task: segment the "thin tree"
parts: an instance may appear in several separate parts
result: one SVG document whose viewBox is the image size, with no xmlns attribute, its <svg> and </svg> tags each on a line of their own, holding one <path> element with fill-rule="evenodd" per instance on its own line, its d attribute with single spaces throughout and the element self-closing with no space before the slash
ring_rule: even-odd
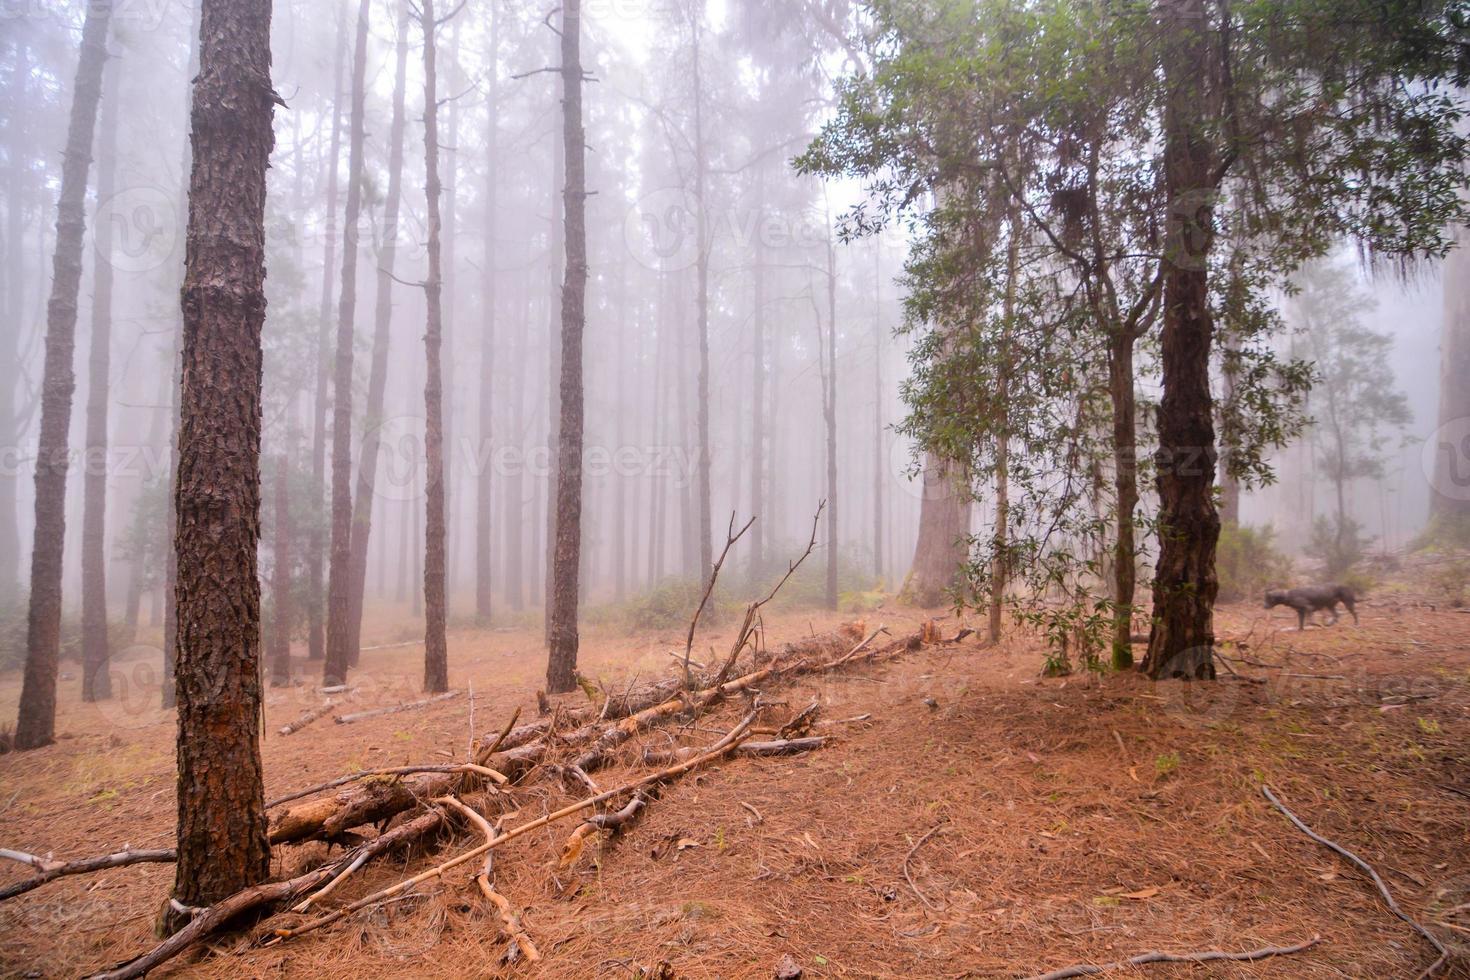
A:
<svg viewBox="0 0 1470 980">
<path fill-rule="evenodd" d="M 32 197 L 32 182 L 28 157 L 17 150 L 25 136 L 20 122 L 26 118 L 24 110 L 29 104 L 30 54 L 27 40 L 18 32 L 12 32 L 13 48 L 11 73 L 7 85 L 7 124 L 13 144 L 8 148 L 6 216 L 3 244 L 5 284 L 3 314 L 9 324 L 21 324 L 25 308 L 22 286 L 25 280 L 24 248 L 25 206 Z M 19 593 L 21 545 L 18 496 L 19 479 L 12 466 L 0 468 L 0 602 L 8 603 Z M 12 328 L 0 332 L 0 432 L 0 446 L 16 446 L 20 443 L 21 417 L 14 398 L 20 386 L 20 330 Z"/>
<path fill-rule="evenodd" d="M 81 609 L 82 627 L 82 699 L 87 703 L 112 697 L 107 616 L 106 561 L 106 531 L 109 379 L 111 368 L 111 345 L 113 282 L 111 221 L 101 221 L 94 230 L 92 316 L 88 376 L 88 398 L 86 408 L 86 448 L 83 467 L 83 496 Z M 106 203 L 114 194 L 117 166 L 118 94 L 119 60 L 114 58 L 105 74 L 106 90 L 101 105 L 97 194 L 99 203 Z"/>
<path fill-rule="evenodd" d="M 1455 247 L 1446 258 L 1442 268 L 1443 318 L 1440 358 L 1439 440 L 1432 448 L 1435 458 L 1430 506 L 1432 517 L 1447 523 L 1462 542 L 1470 533 L 1470 454 L 1462 437 L 1451 426 L 1462 425 L 1470 415 L 1470 225 L 1455 228 Z"/>
<path fill-rule="evenodd" d="M 581 543 L 582 465 L 584 416 L 582 352 L 588 270 L 585 212 L 586 179 L 582 97 L 583 71 L 580 56 L 581 0 L 568 0 L 563 4 L 560 37 L 563 102 L 563 136 L 566 182 L 563 194 L 565 269 L 562 300 L 560 395 L 561 409 L 558 428 L 552 592 L 548 599 L 548 647 L 547 690 L 553 694 L 574 688 L 578 648 L 578 584 Z"/>
<path fill-rule="evenodd" d="M 395 80 L 389 141 L 388 184 L 384 205 L 382 238 L 378 259 L 373 336 L 362 452 L 358 463 L 355 504 L 352 509 L 350 613 L 346 624 L 348 661 L 353 667 L 358 663 L 376 473 L 381 445 L 381 429 L 386 393 L 392 312 L 392 290 L 396 261 L 405 137 L 405 100 L 409 15 L 406 2 L 400 9 L 395 51 Z"/>
<path fill-rule="evenodd" d="M 826 359 L 822 373 L 823 389 L 823 413 L 826 430 L 826 546 L 827 550 L 825 604 L 828 609 L 835 610 L 838 604 L 838 531 L 837 404 L 836 349 L 837 339 L 836 316 L 836 261 L 829 206 L 827 218 L 828 230 L 826 241 L 827 319 L 827 336 L 825 344 L 819 344 L 819 357 Z"/>
<path fill-rule="evenodd" d="M 195 81 L 191 127 L 193 156 L 182 306 L 184 335 L 177 491 L 178 614 L 177 861 L 173 897 L 164 916 L 168 929 L 182 925 L 187 909 L 206 906 L 268 877 L 270 861 L 259 739 L 261 723 L 259 540 L 262 332 L 266 304 L 264 287 L 266 170 L 273 145 L 272 114 L 277 97 L 270 87 L 270 0 L 202 0 L 200 73 Z"/>
<path fill-rule="evenodd" d="M 349 625 L 353 605 L 351 568 L 352 502 L 351 440 L 354 327 L 363 173 L 366 57 L 371 0 L 361 0 L 358 11 L 352 78 L 347 191 L 343 230 L 343 249 L 334 364 L 333 397 L 331 515 L 324 687 L 345 683 L 352 656 L 353 632 Z"/>
<path fill-rule="evenodd" d="M 704 97 L 701 64 L 701 22 L 703 3 L 695 3 L 688 10 L 691 38 L 695 172 L 697 316 L 698 354 L 697 428 L 698 476 L 698 524 L 701 585 L 712 575 L 713 549 L 711 515 L 711 480 L 712 450 L 710 426 L 709 272 L 712 247 L 707 197 L 709 164 L 704 117 Z"/>
<path fill-rule="evenodd" d="M 25 669 L 14 742 L 16 749 L 36 748 L 53 742 L 62 599 L 62 556 L 64 535 L 66 482 L 69 462 L 68 436 L 75 383 L 73 361 L 82 264 L 86 192 L 101 89 L 112 3 L 100 2 L 87 5 L 75 83 L 58 199 L 52 285 L 48 304 L 39 437 L 35 478 L 35 519 Z"/>
<path fill-rule="evenodd" d="M 425 284 L 427 315 L 425 339 L 426 359 L 425 405 L 426 415 L 426 532 L 424 554 L 425 653 L 424 689 L 433 693 L 448 691 L 446 620 L 445 500 L 443 438 L 442 343 L 443 328 L 441 235 L 442 227 L 439 200 L 442 190 L 439 173 L 438 113 L 435 34 L 440 22 L 436 21 L 433 0 L 423 0 L 420 19 L 424 35 L 424 103 L 428 274 Z"/>
<path fill-rule="evenodd" d="M 488 66 L 487 95 L 484 252 L 482 275 L 482 303 L 485 320 L 481 344 L 478 420 L 480 447 L 476 496 L 475 603 L 477 620 L 488 624 L 492 613 L 492 485 L 494 474 L 486 456 L 492 445 L 494 395 L 494 361 L 496 338 L 496 245 L 498 210 L 497 196 L 499 179 L 498 155 L 499 103 L 498 73 L 501 15 L 492 5 L 487 5 L 490 19 L 488 48 L 486 56 Z"/>
</svg>

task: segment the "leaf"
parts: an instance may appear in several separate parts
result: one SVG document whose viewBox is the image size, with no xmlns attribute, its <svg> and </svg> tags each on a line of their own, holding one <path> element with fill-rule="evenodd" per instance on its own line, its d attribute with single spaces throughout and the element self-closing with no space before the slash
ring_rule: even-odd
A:
<svg viewBox="0 0 1470 980">
<path fill-rule="evenodd" d="M 1160 889 L 1156 887 L 1150 887 L 1132 892 L 1123 893 L 1120 897 L 1132 900 L 1141 901 L 1149 899 L 1159 894 Z"/>
</svg>

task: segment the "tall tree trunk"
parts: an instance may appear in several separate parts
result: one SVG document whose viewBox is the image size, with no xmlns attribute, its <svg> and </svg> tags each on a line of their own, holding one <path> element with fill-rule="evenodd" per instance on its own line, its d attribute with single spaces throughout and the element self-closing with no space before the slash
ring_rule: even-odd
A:
<svg viewBox="0 0 1470 980">
<path fill-rule="evenodd" d="M 359 656 L 376 472 L 380 450 L 391 337 L 393 275 L 395 271 L 404 150 L 406 66 L 407 62 L 409 13 L 406 4 L 400 7 L 395 53 L 395 83 L 390 134 L 388 186 L 384 205 L 382 242 L 379 254 L 375 301 L 375 318 L 362 452 L 358 464 L 355 503 L 351 511 L 350 572 L 349 613 L 346 625 L 349 666 L 356 666 Z"/>
<path fill-rule="evenodd" d="M 1009 538 L 1009 384 L 1013 361 L 1012 338 L 1016 313 L 1016 289 L 1019 272 L 1020 218 L 1014 207 L 1008 219 L 1007 264 L 1000 357 L 1000 367 L 996 396 L 1001 417 L 996 436 L 995 481 L 996 512 L 992 538 L 993 556 L 989 589 L 988 618 L 988 639 L 991 644 L 999 644 L 1002 628 L 1004 595 L 1007 584 L 1010 563 L 1007 551 Z"/>
<path fill-rule="evenodd" d="M 697 262 L 698 373 L 697 412 L 699 573 L 702 584 L 712 573 L 711 481 L 712 449 L 710 430 L 709 274 L 711 243 L 706 193 L 708 163 L 704 129 L 700 34 L 701 5 L 696 5 L 691 16 L 695 172 L 695 192 L 697 212 Z"/>
<path fill-rule="evenodd" d="M 173 708 L 176 703 L 175 658 L 178 624 L 177 599 L 177 548 L 167 547 L 165 562 L 163 647 L 164 663 L 161 699 L 164 708 Z M 179 439 L 181 423 L 182 360 L 184 324 L 181 310 L 172 353 L 172 361 L 170 459 L 166 508 L 167 512 L 168 541 L 173 542 L 177 537 L 176 488 Z M 191 3 L 190 54 L 187 79 L 197 78 L 200 59 L 202 11 L 198 5 Z M 192 173 L 192 143 L 187 137 L 183 147 L 179 212 L 186 224 L 189 209 L 187 181 L 182 176 Z M 193 110 L 192 80 L 185 88 L 184 118 L 191 119 Z"/>
<path fill-rule="evenodd" d="M 475 603 L 477 620 L 488 625 L 492 615 L 492 485 L 495 474 L 491 462 L 493 449 L 494 365 L 497 308 L 496 272 L 497 254 L 496 245 L 498 210 L 498 138 L 499 116 L 498 67 L 501 13 L 491 7 L 487 58 L 488 74 L 485 197 L 484 253 L 482 275 L 482 303 L 485 320 L 481 341 L 481 351 L 478 413 L 479 445 L 476 496 Z"/>
<path fill-rule="evenodd" d="M 1238 478 L 1231 473 L 1228 460 L 1222 462 L 1219 475 L 1220 489 L 1220 519 L 1223 526 L 1238 525 L 1240 520 L 1240 510 L 1241 488 Z M 1227 352 L 1222 371 L 1224 386 L 1223 396 L 1227 405 L 1233 402 L 1237 393 L 1238 379 L 1233 357 L 1228 354 L 1229 341 L 1226 341 Z"/>
<path fill-rule="evenodd" d="M 578 647 L 578 587 L 581 545 L 582 461 L 584 425 L 582 353 L 588 268 L 585 214 L 586 180 L 582 100 L 583 71 L 580 56 L 581 0 L 564 0 L 562 11 L 560 68 L 563 92 L 563 138 L 566 178 L 563 202 L 565 221 L 565 278 L 562 293 L 560 412 L 557 443 L 555 544 L 553 553 L 552 590 L 548 598 L 549 641 L 547 690 L 553 694 L 574 689 Z"/>
<path fill-rule="evenodd" d="M 447 283 L 441 277 L 443 354 L 440 360 L 445 394 L 442 404 L 448 407 L 443 412 L 445 544 L 445 614 L 447 619 L 453 599 L 460 535 L 450 531 L 456 526 L 455 507 L 457 501 L 455 445 L 456 419 L 455 406 L 459 403 L 455 396 L 458 361 L 455 350 L 455 278 L 458 226 L 457 219 L 459 154 L 458 149 L 460 99 L 446 99 L 448 107 L 447 139 L 439 149 L 449 148 L 443 179 L 442 267 L 450 272 Z M 450 54 L 447 69 L 447 84 L 451 92 L 458 93 L 459 21 L 455 19 L 449 30 Z M 446 22 L 454 18 L 446 14 Z"/>
<path fill-rule="evenodd" d="M 1112 407 L 1116 527 L 1113 555 L 1114 603 L 1111 663 L 1115 670 L 1124 670 L 1133 667 L 1131 643 L 1133 605 L 1136 582 L 1135 513 L 1138 502 L 1137 476 L 1136 411 L 1134 392 L 1134 335 L 1127 327 L 1117 326 L 1109 339 L 1108 360 L 1110 398 Z"/>
<path fill-rule="evenodd" d="M 546 642 L 550 645 L 551 616 L 550 612 L 553 577 L 557 510 L 555 502 L 559 448 L 556 442 L 558 420 L 561 416 L 561 384 L 560 373 L 562 366 L 561 338 L 563 319 L 564 265 L 565 243 L 564 238 L 565 148 L 562 135 L 553 136 L 553 162 L 550 193 L 551 205 L 548 262 L 548 402 L 547 445 L 549 464 L 545 495 L 538 494 L 538 504 L 545 508 L 539 527 L 542 538 L 537 554 L 537 580 L 543 606 L 543 629 Z M 560 76 L 556 85 L 564 108 L 565 90 Z M 559 45 L 554 54 L 560 57 Z"/>
<path fill-rule="evenodd" d="M 1216 457 L 1209 372 L 1213 327 L 1209 302 L 1208 261 L 1211 243 L 1217 156 L 1206 128 L 1212 95 L 1206 80 L 1212 53 L 1204 0 L 1175 0 L 1158 6 L 1165 33 L 1163 61 L 1166 90 L 1163 131 L 1166 193 L 1176 213 L 1166 234 L 1162 352 L 1163 393 L 1158 412 L 1157 486 L 1160 502 L 1160 548 L 1153 591 L 1153 627 L 1143 669 L 1151 678 L 1213 679 L 1213 608 L 1218 588 L 1214 559 L 1220 524 L 1213 499 Z"/>
<path fill-rule="evenodd" d="M 111 361 L 113 270 L 111 263 L 111 222 L 103 221 L 94 229 L 92 326 L 90 341 L 83 483 L 81 614 L 82 624 L 82 701 L 108 700 L 112 695 L 107 615 L 106 562 L 106 517 L 108 466 L 108 408 Z M 102 101 L 99 146 L 97 201 L 108 202 L 115 188 L 119 104 L 117 59 L 111 59 L 111 67 L 104 72 L 107 89 Z"/>
<path fill-rule="evenodd" d="M 85 223 L 85 200 L 112 6 L 111 2 L 87 5 L 58 199 L 52 285 L 47 314 L 40 431 L 35 478 L 35 519 L 25 669 L 14 743 L 17 750 L 40 747 L 54 741 L 55 707 L 62 599 L 62 561 L 68 457 L 68 435 L 75 382 L 73 362 Z"/>
<path fill-rule="evenodd" d="M 21 154 L 12 145 L 9 159 L 4 248 L 6 302 L 3 309 L 6 326 L 0 333 L 4 346 L 0 351 L 0 434 L 0 446 L 4 452 L 18 451 L 21 433 L 15 400 L 20 378 L 20 337 L 25 308 L 23 293 L 26 279 L 24 257 L 24 200 L 29 196 L 31 180 Z M 7 603 L 19 595 L 21 543 L 19 520 L 19 482 L 17 460 L 7 460 L 0 467 L 0 603 Z M 10 124 L 17 127 L 12 137 L 18 142 L 23 136 L 17 124 L 29 99 L 28 88 L 30 73 L 28 44 L 20 32 L 13 32 L 13 60 L 8 89 L 11 94 L 8 106 Z"/>
<path fill-rule="evenodd" d="M 830 211 L 828 215 L 827 262 L 828 335 L 824 355 L 826 360 L 823 415 L 826 425 L 826 498 L 827 552 L 825 602 L 827 609 L 836 610 L 838 603 L 838 519 L 836 377 L 836 282 L 835 247 L 831 238 Z"/>
<path fill-rule="evenodd" d="M 273 144 L 270 75 L 270 0 L 202 0 L 201 69 L 195 84 L 191 127 L 193 156 L 182 307 L 184 320 L 183 375 L 177 489 L 178 614 L 177 859 L 172 908 L 206 906 L 267 878 L 271 868 L 261 764 L 260 593 L 256 561 L 259 540 L 262 332 L 266 305 L 264 286 L 266 169 Z M 167 924 L 176 928 L 184 918 L 175 912 Z"/>
<path fill-rule="evenodd" d="M 1470 522 L 1470 458 L 1465 441 L 1465 420 L 1470 418 L 1470 228 L 1461 225 L 1455 231 L 1456 246 L 1445 259 L 1442 269 L 1443 321 L 1441 345 L 1440 398 L 1438 423 L 1442 428 L 1432 449 L 1435 454 L 1430 500 L 1431 516 L 1463 525 Z"/>
<path fill-rule="evenodd" d="M 270 664 L 271 687 L 289 686 L 291 678 L 290 647 L 290 627 L 293 611 L 291 591 L 292 525 L 290 510 L 288 452 L 282 452 L 276 459 L 274 497 L 274 565 L 272 579 L 272 596 L 273 614 L 267 654 Z"/>
<path fill-rule="evenodd" d="M 905 591 L 921 606 L 934 607 L 945 603 L 949 593 L 958 588 L 962 580 L 962 567 L 967 557 L 967 539 L 972 505 L 968 490 L 955 465 L 927 453 L 924 466 L 919 528 L 912 566 Z"/>
<path fill-rule="evenodd" d="M 345 205 L 342 265 L 334 363 L 333 400 L 331 521 L 324 687 L 345 683 L 351 659 L 353 632 L 349 626 L 352 611 L 351 562 L 352 510 L 351 433 L 352 424 L 356 286 L 362 198 L 366 60 L 371 0 L 361 0 L 358 12 L 352 79 L 347 192 Z"/>
<path fill-rule="evenodd" d="M 630 317 L 627 305 L 627 262 L 623 260 L 618 263 L 616 304 L 618 327 L 616 338 L 618 351 L 617 370 L 617 410 L 615 423 L 618 447 L 631 445 L 631 433 L 636 429 L 637 419 L 632 417 L 637 400 L 630 397 L 628 379 L 634 369 L 627 356 L 632 353 L 638 326 L 636 314 Z M 628 520 L 628 484 L 634 478 L 616 465 L 612 468 L 614 481 L 612 560 L 614 597 L 618 603 L 626 597 L 627 571 L 636 561 L 636 553 L 630 554 L 627 532 Z M 629 329 L 630 318 L 633 329 Z"/>
<path fill-rule="evenodd" d="M 433 0 L 423 0 L 421 20 L 424 33 L 425 155 L 428 226 L 428 275 L 425 285 L 427 316 L 425 339 L 426 357 L 425 407 L 426 411 L 426 534 L 424 553 L 424 596 L 426 617 L 424 689 L 432 693 L 448 691 L 446 619 L 445 495 L 443 441 L 442 340 L 442 278 L 440 194 L 436 57 L 436 24 Z"/>
<path fill-rule="evenodd" d="M 881 239 L 874 237 L 874 244 L 874 435 L 873 458 L 874 475 L 873 502 L 873 545 L 875 574 L 882 580 L 885 576 L 883 487 L 885 472 L 883 440 L 884 425 L 883 418 L 883 334 L 881 297 L 882 269 L 882 250 Z"/>
<path fill-rule="evenodd" d="M 343 0 L 334 2 L 337 17 L 332 116 L 326 165 L 327 170 L 322 277 L 317 351 L 312 454 L 313 520 L 307 552 L 308 600 L 308 659 L 315 661 L 325 658 L 324 549 L 322 522 L 316 512 L 326 498 L 326 441 L 331 375 L 329 368 L 332 333 L 333 270 L 336 266 L 337 220 L 342 119 L 342 105 L 344 98 L 343 71 L 346 58 L 347 33 L 343 17 Z"/>
<path fill-rule="evenodd" d="M 526 435 L 525 405 L 527 371 L 515 369 L 510 387 L 511 446 L 520 454 L 510 467 L 504 490 L 505 512 L 504 522 L 505 578 L 503 589 L 506 601 L 512 611 L 521 612 L 525 601 L 525 530 L 523 526 L 525 509 Z M 524 365 L 527 361 L 532 308 L 531 291 L 524 282 L 520 285 L 521 295 L 519 322 L 511 360 L 513 365 Z"/>
<path fill-rule="evenodd" d="M 770 534 L 769 515 L 765 514 L 766 500 L 764 493 L 766 461 L 764 450 L 766 431 L 765 405 L 766 357 L 766 272 L 763 236 L 758 233 L 754 236 L 753 301 L 753 364 L 751 410 L 751 513 L 758 521 L 751 529 L 751 567 L 755 575 L 759 575 L 765 563 L 765 546 Z M 757 163 L 757 186 L 756 207 L 758 215 L 764 215 L 765 201 L 765 168 Z"/>
</svg>

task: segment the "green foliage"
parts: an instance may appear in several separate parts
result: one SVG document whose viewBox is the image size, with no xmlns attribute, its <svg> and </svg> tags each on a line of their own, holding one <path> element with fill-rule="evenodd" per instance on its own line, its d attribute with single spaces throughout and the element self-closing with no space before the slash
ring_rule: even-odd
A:
<svg viewBox="0 0 1470 980">
<path fill-rule="evenodd" d="M 1284 586 L 1291 577 L 1291 563 L 1275 546 L 1275 532 L 1273 526 L 1229 525 L 1222 527 L 1216 557 L 1220 600 L 1228 601 L 1259 600 L 1265 590 Z"/>
<path fill-rule="evenodd" d="M 632 629 L 655 631 L 687 627 L 703 595 L 703 583 L 688 579 L 668 579 L 653 588 L 630 599 L 622 606 L 622 614 Z M 728 603 L 722 611 L 718 587 L 700 620 L 707 625 L 719 622 L 724 611 L 728 611 Z"/>
<path fill-rule="evenodd" d="M 1434 594 L 1455 608 L 1461 608 L 1465 603 L 1467 585 L 1470 585 L 1470 561 L 1461 559 L 1446 562 L 1433 568 L 1427 576 L 1429 585 Z"/>
<path fill-rule="evenodd" d="M 1311 537 L 1305 549 L 1308 556 L 1318 561 L 1326 578 L 1342 584 L 1353 584 L 1347 580 L 1349 574 L 1362 560 L 1374 538 L 1363 535 L 1363 525 L 1350 517 L 1338 519 L 1319 516 L 1314 522 Z"/>
</svg>

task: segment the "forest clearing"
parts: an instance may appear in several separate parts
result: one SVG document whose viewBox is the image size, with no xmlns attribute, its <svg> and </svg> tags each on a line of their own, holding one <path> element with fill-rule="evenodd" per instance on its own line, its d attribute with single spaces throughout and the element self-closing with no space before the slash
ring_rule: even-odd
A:
<svg viewBox="0 0 1470 980">
<path fill-rule="evenodd" d="M 0 976 L 761 978 L 1470 977 L 1470 0 L 0 0 Z"/>
</svg>

